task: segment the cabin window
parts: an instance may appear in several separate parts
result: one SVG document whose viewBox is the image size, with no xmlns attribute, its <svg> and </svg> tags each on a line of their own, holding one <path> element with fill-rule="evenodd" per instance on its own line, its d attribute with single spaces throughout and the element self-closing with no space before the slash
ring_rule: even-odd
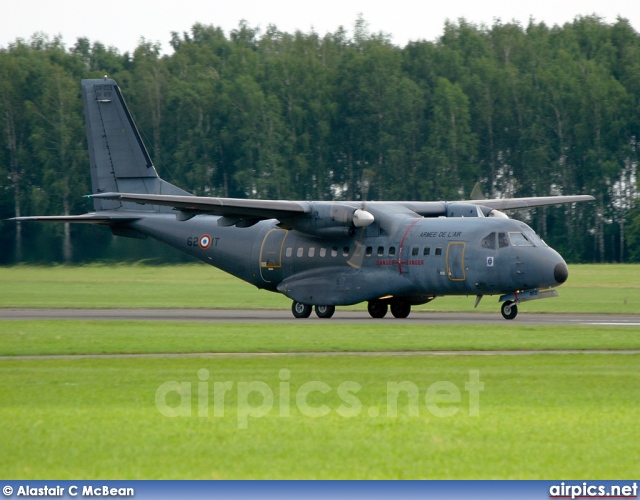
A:
<svg viewBox="0 0 640 500">
<path fill-rule="evenodd" d="M 430 254 L 430 246 L 425 246 L 423 250 L 423 256 L 429 256 Z"/>
<path fill-rule="evenodd" d="M 343 256 L 346 257 L 350 254 L 349 253 L 350 248 L 348 246 L 344 246 L 346 247 L 343 247 Z"/>
<path fill-rule="evenodd" d="M 368 257 L 370 257 L 372 254 L 373 250 L 371 246 L 368 246 L 366 249 L 365 255 Z"/>
<path fill-rule="evenodd" d="M 394 246 L 390 246 L 392 247 L 389 247 L 389 251 L 388 255 L 391 256 L 395 256 L 395 254 L 396 250 Z"/>
<path fill-rule="evenodd" d="M 315 253 L 315 247 L 310 247 L 308 251 L 308 257 L 314 257 Z"/>
<path fill-rule="evenodd" d="M 379 246 L 377 250 L 377 256 L 381 257 L 384 256 L 384 248 L 383 246 Z"/>
<path fill-rule="evenodd" d="M 508 241 L 506 233 L 502 232 L 498 234 L 498 240 L 499 248 L 504 248 L 509 246 L 509 241 Z"/>
<path fill-rule="evenodd" d="M 285 252 L 286 257 L 288 257 L 288 258 L 292 256 L 292 247 L 288 247 Z"/>
<path fill-rule="evenodd" d="M 320 257 L 325 257 L 326 255 L 326 248 L 322 247 L 321 249 L 320 247 L 320 251 L 319 253 Z"/>
<path fill-rule="evenodd" d="M 518 232 L 509 232 L 509 237 L 513 246 L 521 247 L 526 246 L 533 246 L 532 242 L 522 233 Z"/>
<path fill-rule="evenodd" d="M 297 254 L 296 252 L 297 257 L 302 257 L 303 255 L 304 249 L 301 247 L 300 246 L 297 250 Z"/>
<path fill-rule="evenodd" d="M 481 248 L 495 250 L 496 237 L 496 233 L 491 233 L 486 236 L 486 237 L 482 239 L 481 244 L 480 243 Z"/>
<path fill-rule="evenodd" d="M 331 251 L 331 257 L 337 257 L 338 252 L 338 248 L 337 247 L 333 247 Z"/>
<path fill-rule="evenodd" d="M 442 247 L 438 246 L 439 247 L 436 247 L 435 251 L 435 255 L 437 256 L 441 256 L 442 254 Z"/>
<path fill-rule="evenodd" d="M 411 255 L 414 256 L 418 256 L 419 252 L 419 247 L 417 246 L 413 246 L 412 249 Z"/>
</svg>

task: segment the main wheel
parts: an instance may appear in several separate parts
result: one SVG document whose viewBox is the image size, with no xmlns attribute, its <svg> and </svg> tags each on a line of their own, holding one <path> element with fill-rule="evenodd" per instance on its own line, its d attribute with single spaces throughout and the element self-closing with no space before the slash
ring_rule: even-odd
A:
<svg viewBox="0 0 640 500">
<path fill-rule="evenodd" d="M 411 311 L 411 304 L 404 302 L 395 302 L 390 305 L 391 312 L 394 317 L 399 319 L 403 319 L 408 317 Z"/>
<path fill-rule="evenodd" d="M 293 301 L 292 306 L 292 312 L 295 318 L 308 318 L 312 311 L 312 306 L 295 301 Z"/>
<path fill-rule="evenodd" d="M 335 306 L 327 305 L 316 305 L 315 308 L 316 315 L 320 318 L 327 318 L 327 319 L 332 317 L 335 311 Z"/>
<path fill-rule="evenodd" d="M 501 312 L 504 319 L 508 320 L 512 320 L 517 316 L 518 310 L 517 306 L 514 302 L 510 301 L 505 301 L 501 308 Z"/>
<path fill-rule="evenodd" d="M 371 317 L 377 319 L 384 318 L 387 313 L 388 309 L 387 303 L 377 300 L 368 302 L 368 311 Z"/>
</svg>

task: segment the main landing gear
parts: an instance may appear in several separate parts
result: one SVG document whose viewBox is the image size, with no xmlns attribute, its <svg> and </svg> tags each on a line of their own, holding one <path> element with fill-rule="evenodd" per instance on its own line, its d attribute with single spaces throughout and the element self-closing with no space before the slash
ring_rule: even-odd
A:
<svg viewBox="0 0 640 500">
<path fill-rule="evenodd" d="M 312 311 L 312 306 L 310 305 L 294 301 L 292 304 L 292 312 L 295 318 L 308 318 Z"/>
<path fill-rule="evenodd" d="M 389 309 L 389 303 L 379 300 L 373 300 L 368 303 L 368 311 L 372 318 L 380 319 L 385 317 Z M 391 312 L 394 317 L 400 319 L 407 318 L 411 311 L 411 304 L 404 302 L 392 302 L 390 305 Z M 311 314 L 313 306 L 294 301 L 292 305 L 292 313 L 295 318 L 308 318 Z M 315 305 L 315 312 L 318 318 L 329 319 L 335 314 L 335 306 L 331 305 Z"/>
<path fill-rule="evenodd" d="M 517 316 L 518 312 L 518 306 L 512 301 L 508 300 L 502 303 L 501 312 L 504 319 L 509 320 L 513 320 Z"/>
<path fill-rule="evenodd" d="M 335 311 L 335 306 L 317 305 L 316 304 L 315 309 L 316 315 L 320 318 L 324 318 L 328 319 L 332 317 Z"/>
<path fill-rule="evenodd" d="M 373 300 L 368 303 L 368 311 L 372 318 L 380 319 L 385 317 L 389 308 L 389 304 L 387 302 L 379 300 Z M 390 305 L 391 312 L 394 317 L 399 319 L 403 319 L 408 317 L 411 311 L 411 304 L 404 302 L 391 302 Z"/>
<path fill-rule="evenodd" d="M 294 301 L 292 305 L 292 312 L 295 318 L 308 318 L 311 314 L 312 310 L 312 306 L 307 304 L 299 303 L 301 302 Z M 335 306 L 329 305 L 316 305 L 315 308 L 316 315 L 320 318 L 324 318 L 327 319 L 332 317 L 335 312 Z"/>
</svg>

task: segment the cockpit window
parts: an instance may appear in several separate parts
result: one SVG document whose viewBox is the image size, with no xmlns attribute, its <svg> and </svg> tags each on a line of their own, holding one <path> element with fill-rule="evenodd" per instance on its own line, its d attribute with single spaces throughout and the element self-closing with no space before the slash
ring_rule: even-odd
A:
<svg viewBox="0 0 640 500">
<path fill-rule="evenodd" d="M 528 246 L 533 246 L 533 244 L 523 233 L 517 232 L 509 232 L 509 237 L 513 246 L 519 247 Z"/>
<path fill-rule="evenodd" d="M 502 232 L 498 234 L 498 240 L 499 248 L 509 247 L 509 241 L 508 241 L 506 233 Z"/>
<path fill-rule="evenodd" d="M 496 240 L 496 233 L 490 233 L 484 238 L 483 239 L 480 244 L 481 248 L 490 249 L 495 249 L 496 245 L 495 246 Z"/>
</svg>

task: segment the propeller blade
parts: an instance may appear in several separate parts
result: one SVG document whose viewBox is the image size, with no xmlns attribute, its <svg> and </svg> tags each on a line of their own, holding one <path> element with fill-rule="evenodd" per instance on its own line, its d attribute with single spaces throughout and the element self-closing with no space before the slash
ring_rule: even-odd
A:
<svg viewBox="0 0 640 500">
<path fill-rule="evenodd" d="M 366 228 L 375 221 L 374 215 L 365 209 L 373 176 L 376 174 L 372 169 L 365 169 L 362 171 L 361 186 L 361 208 L 355 211 L 352 218 L 352 223 L 356 228 L 354 253 L 347 262 L 351 266 L 357 269 L 361 268 L 365 255 L 365 251 L 363 242 L 366 232 Z"/>
<path fill-rule="evenodd" d="M 480 182 L 476 182 L 472 191 L 470 195 L 470 200 L 482 200 L 487 198 L 484 196 Z"/>
<path fill-rule="evenodd" d="M 369 193 L 374 175 L 376 175 L 374 171 L 370 169 L 363 169 L 362 173 L 361 182 L 361 195 L 362 207 L 364 210 L 364 205 L 368 199 Z"/>
</svg>

